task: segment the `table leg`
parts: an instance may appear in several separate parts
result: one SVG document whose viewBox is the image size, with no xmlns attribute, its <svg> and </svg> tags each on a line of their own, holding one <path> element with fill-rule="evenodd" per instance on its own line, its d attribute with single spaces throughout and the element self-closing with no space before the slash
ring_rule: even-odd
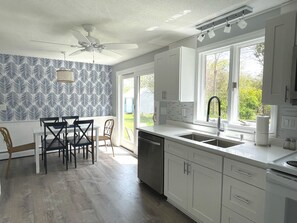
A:
<svg viewBox="0 0 297 223">
<path fill-rule="evenodd" d="M 39 156 L 39 142 L 40 136 L 37 134 L 36 133 L 34 138 L 35 142 L 35 149 L 34 153 L 35 157 L 36 169 L 36 174 L 39 174 L 40 173 L 40 169 Z"/>
<path fill-rule="evenodd" d="M 99 140 L 98 139 L 99 135 L 98 131 L 99 133 L 99 128 L 97 128 L 95 132 L 96 136 L 96 149 L 95 156 L 95 160 L 97 163 L 98 150 L 99 146 L 98 148 L 99 144 Z"/>
</svg>

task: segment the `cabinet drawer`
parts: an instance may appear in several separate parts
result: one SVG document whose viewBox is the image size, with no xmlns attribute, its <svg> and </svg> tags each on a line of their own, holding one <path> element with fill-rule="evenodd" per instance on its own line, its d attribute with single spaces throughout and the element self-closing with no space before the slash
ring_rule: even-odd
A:
<svg viewBox="0 0 297 223">
<path fill-rule="evenodd" d="M 222 209 L 222 216 L 221 223 L 253 223 L 253 222 L 234 212 L 223 206 Z"/>
<path fill-rule="evenodd" d="M 225 158 L 224 161 L 224 174 L 232 177 L 263 189 L 267 188 L 266 187 L 266 170 L 233 160 Z"/>
<path fill-rule="evenodd" d="M 219 172 L 222 172 L 222 162 L 223 158 L 221 156 L 203 151 L 198 149 L 194 149 L 192 147 L 189 153 L 189 160 L 202 166 L 215 170 Z"/>
<path fill-rule="evenodd" d="M 165 143 L 165 152 L 178 156 L 185 159 L 188 159 L 188 154 L 190 147 L 185 146 L 181 144 L 166 140 Z"/>
<path fill-rule="evenodd" d="M 245 217 L 257 223 L 262 223 L 264 220 L 265 191 L 253 186 L 242 182 L 224 175 L 223 178 L 223 205 Z"/>
</svg>

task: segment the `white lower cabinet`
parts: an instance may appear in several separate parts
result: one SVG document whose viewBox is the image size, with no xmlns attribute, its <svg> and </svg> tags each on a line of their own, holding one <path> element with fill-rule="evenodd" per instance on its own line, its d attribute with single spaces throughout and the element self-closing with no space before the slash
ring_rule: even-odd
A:
<svg viewBox="0 0 297 223">
<path fill-rule="evenodd" d="M 221 223 L 253 223 L 253 222 L 246 218 L 245 218 L 242 216 L 234 212 L 223 206 L 222 209 L 222 218 Z"/>
<path fill-rule="evenodd" d="M 188 211 L 193 215 L 205 223 L 215 223 L 220 222 L 221 196 L 222 180 L 222 174 L 213 170 L 204 167 L 190 162 L 190 167 L 188 183 Z"/>
<path fill-rule="evenodd" d="M 222 179 L 222 173 L 216 171 L 188 160 L 186 157 L 190 157 L 193 153 L 193 148 L 184 146 L 174 142 L 166 141 L 165 144 L 165 157 L 164 180 L 164 194 L 167 196 L 168 200 L 175 204 L 176 206 L 181 208 L 197 221 L 203 223 L 219 223 L 221 214 L 221 201 Z M 175 149 L 180 146 L 183 150 L 184 154 L 181 157 L 174 153 Z M 206 153 L 211 157 L 216 155 L 210 153 Z M 218 160 L 216 159 L 208 159 L 211 160 Z"/>
</svg>

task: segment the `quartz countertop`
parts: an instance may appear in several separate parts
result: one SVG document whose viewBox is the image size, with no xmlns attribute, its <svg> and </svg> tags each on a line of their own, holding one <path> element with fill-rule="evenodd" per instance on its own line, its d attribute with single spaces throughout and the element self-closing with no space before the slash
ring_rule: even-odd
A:
<svg viewBox="0 0 297 223">
<path fill-rule="evenodd" d="M 230 147 L 224 148 L 203 143 L 180 137 L 180 135 L 194 133 L 213 136 L 213 137 L 217 137 L 215 135 L 209 134 L 195 130 L 190 129 L 178 126 L 170 125 L 155 125 L 157 126 L 146 127 L 142 127 L 138 128 L 138 130 L 156 135 L 175 142 L 212 153 L 220 155 L 224 157 L 232 159 L 249 164 L 263 168 L 267 168 L 269 163 L 275 160 L 294 152 L 290 150 L 285 150 L 279 146 L 271 145 L 270 147 L 266 146 L 257 146 L 252 142 L 246 141 L 242 141 L 246 143 Z M 240 141 L 225 137 L 218 137 L 220 138 L 228 140 L 236 141 L 240 142 Z"/>
</svg>

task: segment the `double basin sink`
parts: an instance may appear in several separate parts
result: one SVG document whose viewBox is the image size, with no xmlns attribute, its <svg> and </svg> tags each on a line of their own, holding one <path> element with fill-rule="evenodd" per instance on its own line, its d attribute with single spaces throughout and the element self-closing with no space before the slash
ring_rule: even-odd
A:
<svg viewBox="0 0 297 223">
<path fill-rule="evenodd" d="M 179 137 L 180 137 L 191 140 L 196 141 L 210 145 L 211 145 L 223 148 L 227 148 L 238 145 L 244 143 L 242 142 L 233 141 L 225 139 L 217 138 L 210 136 L 194 133 L 189 133 L 191 134 L 179 135 Z"/>
</svg>

